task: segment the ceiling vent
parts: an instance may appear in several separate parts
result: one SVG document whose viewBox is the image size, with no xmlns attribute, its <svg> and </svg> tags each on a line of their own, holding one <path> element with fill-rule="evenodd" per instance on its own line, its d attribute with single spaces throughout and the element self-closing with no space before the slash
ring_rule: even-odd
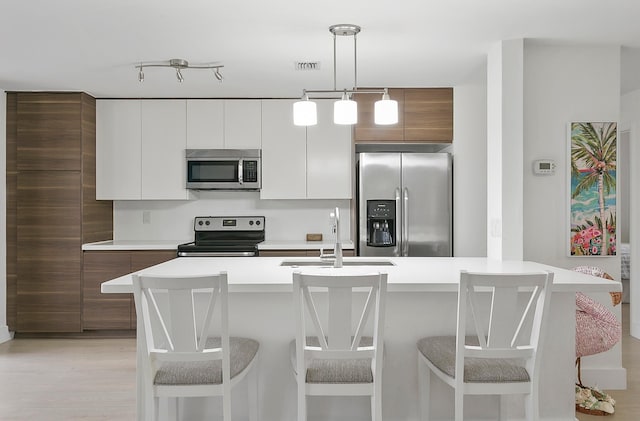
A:
<svg viewBox="0 0 640 421">
<path fill-rule="evenodd" d="M 304 71 L 313 71 L 320 70 L 320 62 L 318 61 L 296 61 L 295 63 L 294 61 L 295 70 Z"/>
</svg>

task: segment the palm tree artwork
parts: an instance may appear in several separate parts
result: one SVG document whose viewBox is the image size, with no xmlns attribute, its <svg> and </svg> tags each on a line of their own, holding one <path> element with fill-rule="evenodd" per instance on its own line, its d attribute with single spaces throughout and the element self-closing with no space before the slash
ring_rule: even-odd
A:
<svg viewBox="0 0 640 421">
<path fill-rule="evenodd" d="M 616 254 L 616 172 L 617 150 L 617 124 L 613 122 L 573 122 L 571 126 L 571 230 L 570 247 L 572 256 L 611 256 Z"/>
</svg>

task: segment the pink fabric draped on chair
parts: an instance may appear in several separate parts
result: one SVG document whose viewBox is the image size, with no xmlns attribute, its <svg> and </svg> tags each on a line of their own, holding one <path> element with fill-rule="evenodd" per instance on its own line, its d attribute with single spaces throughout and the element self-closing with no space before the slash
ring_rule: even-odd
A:
<svg viewBox="0 0 640 421">
<path fill-rule="evenodd" d="M 576 295 L 576 361 L 578 381 L 576 385 L 576 411 L 594 415 L 609 415 L 614 413 L 615 400 L 609 395 L 595 388 L 582 385 L 581 375 L 581 357 L 604 352 L 612 348 L 621 338 L 621 324 L 613 313 L 602 304 L 579 291 Z M 578 272 L 609 279 L 614 279 L 600 268 L 587 266 L 580 266 L 573 269 Z M 622 294 L 618 292 L 611 292 L 611 298 L 614 306 L 620 303 Z"/>
<path fill-rule="evenodd" d="M 615 345 L 621 338 L 621 325 L 613 313 L 610 312 L 606 307 L 582 293 L 578 292 L 576 296 L 576 357 L 588 356 L 607 351 Z"/>
<path fill-rule="evenodd" d="M 576 357 L 579 358 L 583 356 L 592 355 L 606 351 L 613 347 L 621 338 L 621 323 L 617 320 L 616 316 L 603 305 L 582 293 L 578 292 L 576 296 Z M 596 267 L 586 266 L 579 266 L 573 269 L 578 272 L 608 279 L 613 278 L 601 269 Z M 619 293 L 612 293 L 613 305 L 619 304 Z"/>
</svg>

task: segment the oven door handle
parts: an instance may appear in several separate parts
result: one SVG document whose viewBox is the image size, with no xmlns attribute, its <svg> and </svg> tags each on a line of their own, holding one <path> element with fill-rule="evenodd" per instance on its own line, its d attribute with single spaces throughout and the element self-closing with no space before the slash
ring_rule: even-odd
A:
<svg viewBox="0 0 640 421">
<path fill-rule="evenodd" d="M 243 185 L 243 161 L 241 158 L 238 162 L 238 180 L 239 184 Z"/>
<path fill-rule="evenodd" d="M 177 253 L 178 257 L 253 257 L 257 255 L 256 252 L 251 251 L 243 252 L 218 252 L 186 251 L 178 251 Z"/>
</svg>

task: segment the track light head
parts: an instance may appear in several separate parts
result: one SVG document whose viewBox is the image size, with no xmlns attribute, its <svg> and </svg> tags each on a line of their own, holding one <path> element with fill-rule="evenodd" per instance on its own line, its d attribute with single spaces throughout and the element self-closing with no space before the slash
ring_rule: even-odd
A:
<svg viewBox="0 0 640 421">
<path fill-rule="evenodd" d="M 144 80 L 144 73 L 142 67 L 142 65 L 139 69 L 138 78 L 139 82 L 143 82 Z"/>
<path fill-rule="evenodd" d="M 214 71 L 214 75 L 216 79 L 220 82 L 223 82 L 223 76 L 220 72 L 220 68 L 215 68 Z"/>
<path fill-rule="evenodd" d="M 181 72 L 180 68 L 177 68 L 176 71 L 176 76 L 179 82 L 182 83 L 184 79 L 181 73 Z"/>
</svg>

